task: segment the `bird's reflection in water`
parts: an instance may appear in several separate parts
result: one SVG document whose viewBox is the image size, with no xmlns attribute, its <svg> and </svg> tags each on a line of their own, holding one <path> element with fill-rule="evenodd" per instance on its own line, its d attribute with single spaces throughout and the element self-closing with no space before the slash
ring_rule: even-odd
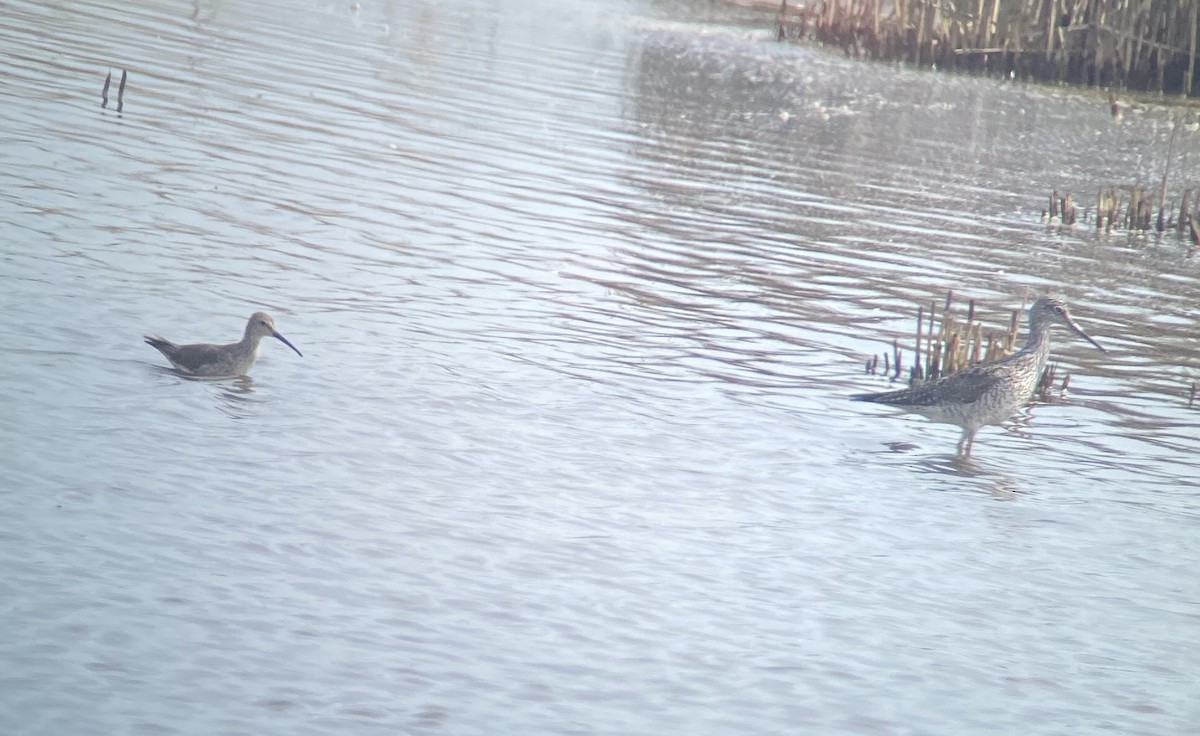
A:
<svg viewBox="0 0 1200 736">
<path fill-rule="evenodd" d="M 946 454 L 932 455 L 921 460 L 919 464 L 925 470 L 940 474 L 966 478 L 984 477 L 992 475 L 987 464 L 960 453 Z"/>
<path fill-rule="evenodd" d="M 1003 471 L 1003 466 L 957 453 L 952 455 L 945 455 L 927 458 L 920 463 L 923 469 L 952 477 L 982 481 L 971 485 L 979 490 L 984 490 L 997 500 L 1014 500 L 1028 493 L 1021 488 L 1013 477 Z"/>
<path fill-rule="evenodd" d="M 994 479 L 988 484 L 987 489 L 995 500 L 1004 501 L 1013 501 L 1017 500 L 1021 497 L 1027 495 L 1027 491 L 1021 489 L 1012 477 L 1005 475 L 1000 475 Z"/>
<path fill-rule="evenodd" d="M 258 403 L 259 400 L 254 397 L 254 380 L 248 376 L 240 376 L 220 383 L 215 396 L 218 408 L 231 417 L 237 419 L 248 417 L 253 404 Z"/>
<path fill-rule="evenodd" d="M 896 459 L 900 464 L 912 471 L 943 476 L 956 480 L 955 487 L 975 491 L 984 490 L 998 500 L 1015 500 L 1029 492 L 1020 487 L 1016 480 L 1006 472 L 1004 465 L 985 459 L 979 459 L 959 453 L 944 453 L 921 456 L 921 446 L 910 442 L 884 442 L 887 450 L 881 453 L 881 458 L 893 454 L 903 455 L 915 453 L 911 459 Z"/>
</svg>

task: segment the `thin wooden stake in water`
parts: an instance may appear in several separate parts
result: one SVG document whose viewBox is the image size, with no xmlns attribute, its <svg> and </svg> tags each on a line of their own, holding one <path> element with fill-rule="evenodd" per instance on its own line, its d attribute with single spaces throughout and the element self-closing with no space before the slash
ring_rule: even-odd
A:
<svg viewBox="0 0 1200 736">
<path fill-rule="evenodd" d="M 110 86 L 112 74 L 110 69 L 106 76 L 106 78 L 102 90 L 102 108 L 106 108 L 108 101 L 108 91 Z"/>
</svg>

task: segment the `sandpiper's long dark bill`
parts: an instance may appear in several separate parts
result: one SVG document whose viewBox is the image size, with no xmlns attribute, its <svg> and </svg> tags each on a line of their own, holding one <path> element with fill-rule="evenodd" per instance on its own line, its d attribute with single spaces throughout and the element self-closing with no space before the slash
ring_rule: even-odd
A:
<svg viewBox="0 0 1200 736">
<path fill-rule="evenodd" d="M 178 345 L 159 336 L 145 336 L 145 342 L 160 351 L 176 369 L 189 375 L 205 377 L 227 377 L 247 374 L 257 358 L 259 343 L 263 337 L 275 337 L 303 357 L 302 353 L 289 341 L 275 329 L 273 317 L 263 312 L 257 312 L 250 317 L 241 340 L 231 344 L 200 344 Z"/>
<path fill-rule="evenodd" d="M 852 400 L 887 404 L 923 415 L 934 421 L 959 425 L 963 431 L 959 444 L 959 452 L 969 456 L 975 433 L 983 426 L 1000 423 L 1010 417 L 1031 399 L 1041 377 L 1049 355 L 1049 328 L 1056 324 L 1063 325 L 1103 352 L 1108 352 L 1078 325 L 1070 315 L 1064 302 L 1053 297 L 1041 297 L 1029 309 L 1029 333 L 1026 343 L 1018 352 L 995 361 L 979 364 L 940 379 L 902 390 L 854 395 Z"/>
<path fill-rule="evenodd" d="M 1066 305 L 1060 302 L 1053 307 L 1059 319 L 1058 323 L 1067 327 L 1080 337 L 1082 337 L 1103 353 L 1107 354 L 1107 350 L 1081 328 L 1073 319 L 1067 310 Z"/>
</svg>

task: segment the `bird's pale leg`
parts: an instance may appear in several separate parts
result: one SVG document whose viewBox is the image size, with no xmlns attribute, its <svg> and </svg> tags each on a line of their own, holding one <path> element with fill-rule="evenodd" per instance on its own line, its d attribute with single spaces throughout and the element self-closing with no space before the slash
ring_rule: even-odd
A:
<svg viewBox="0 0 1200 736">
<path fill-rule="evenodd" d="M 964 428 L 957 449 L 958 454 L 964 457 L 969 457 L 973 446 L 974 432 Z"/>
</svg>

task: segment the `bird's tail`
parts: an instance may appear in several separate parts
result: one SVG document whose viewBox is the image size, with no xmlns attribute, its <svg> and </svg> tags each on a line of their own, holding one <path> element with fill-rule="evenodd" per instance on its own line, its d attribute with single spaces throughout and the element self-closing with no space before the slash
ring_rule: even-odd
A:
<svg viewBox="0 0 1200 736">
<path fill-rule="evenodd" d="M 904 392 L 900 391 L 889 391 L 885 392 L 863 393 L 851 395 L 848 400 L 854 401 L 877 402 L 890 398 Z"/>
</svg>

